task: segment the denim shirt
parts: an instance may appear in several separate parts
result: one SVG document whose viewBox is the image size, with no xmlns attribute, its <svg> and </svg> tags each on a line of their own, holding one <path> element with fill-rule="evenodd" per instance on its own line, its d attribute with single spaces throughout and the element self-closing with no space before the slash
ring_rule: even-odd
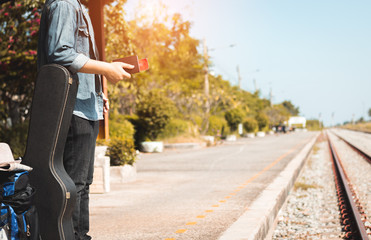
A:
<svg viewBox="0 0 371 240">
<path fill-rule="evenodd" d="M 95 85 L 96 83 L 94 74 L 79 73 L 79 70 L 86 64 L 89 59 L 98 59 L 98 54 L 95 43 L 93 28 L 89 16 L 78 0 L 46 0 L 41 19 L 38 46 L 38 68 L 44 65 L 53 63 L 61 65 L 67 68 L 71 73 L 75 80 L 77 77 L 79 83 L 76 101 L 73 114 L 85 119 L 94 121 L 103 119 L 103 101 L 100 83 L 97 87 L 97 92 Z"/>
</svg>

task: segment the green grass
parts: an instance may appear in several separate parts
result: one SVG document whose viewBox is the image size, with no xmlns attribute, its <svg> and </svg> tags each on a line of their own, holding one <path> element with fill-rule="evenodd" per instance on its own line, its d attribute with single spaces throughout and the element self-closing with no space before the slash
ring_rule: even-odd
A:
<svg viewBox="0 0 371 240">
<path fill-rule="evenodd" d="M 317 185 L 312 184 L 308 184 L 300 182 L 296 182 L 294 185 L 294 189 L 295 191 L 299 189 L 305 190 L 305 191 L 311 188 L 319 188 L 319 186 Z"/>
<path fill-rule="evenodd" d="M 362 122 L 364 123 L 350 124 L 344 125 L 343 128 L 352 130 L 356 130 L 368 132 L 371 132 L 371 122 Z"/>
</svg>

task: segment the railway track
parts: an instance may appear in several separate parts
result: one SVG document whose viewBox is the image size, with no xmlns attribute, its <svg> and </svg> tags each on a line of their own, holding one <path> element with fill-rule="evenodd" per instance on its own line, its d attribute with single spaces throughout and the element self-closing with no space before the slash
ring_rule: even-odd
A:
<svg viewBox="0 0 371 240">
<path fill-rule="evenodd" d="M 315 148 L 319 149 L 311 156 L 298 179 L 296 185 L 302 185 L 315 186 L 306 190 L 300 189 L 294 189 L 288 198 L 286 206 L 282 209 L 278 216 L 278 222 L 272 238 L 277 240 L 282 239 L 347 239 L 366 240 L 371 239 L 371 180 L 371 162 L 368 154 L 364 147 L 368 143 L 361 142 L 361 150 L 352 141 L 347 140 L 344 134 L 339 135 L 332 131 L 328 131 L 317 143 Z M 301 206 L 307 206 L 306 212 L 311 212 L 306 216 L 300 213 Z M 295 234 L 292 229 L 296 230 Z"/>
<path fill-rule="evenodd" d="M 328 140 L 330 152 L 333 162 L 333 166 L 336 188 L 338 199 L 339 209 L 341 218 L 341 222 L 343 226 L 343 231 L 345 232 L 344 239 L 358 239 L 367 240 L 369 239 L 365 224 L 368 222 L 368 217 L 363 206 L 362 202 L 359 197 L 356 185 L 355 187 L 352 182 L 348 172 L 344 166 L 343 162 L 338 153 L 332 141 L 330 136 Z M 357 153 L 362 154 L 362 157 L 365 158 L 370 159 L 370 157 L 353 145 L 351 145 L 351 149 L 357 150 Z M 350 145 L 350 143 L 343 138 L 338 138 Z"/>
</svg>

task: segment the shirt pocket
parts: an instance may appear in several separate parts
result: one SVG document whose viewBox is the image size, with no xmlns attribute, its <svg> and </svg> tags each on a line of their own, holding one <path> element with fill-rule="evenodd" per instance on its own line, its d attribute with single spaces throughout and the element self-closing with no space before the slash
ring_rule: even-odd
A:
<svg viewBox="0 0 371 240">
<path fill-rule="evenodd" d="M 81 53 L 87 56 L 89 56 L 89 38 L 90 36 L 87 25 L 83 25 L 78 27 L 78 31 L 77 42 L 76 51 L 79 53 Z"/>
</svg>

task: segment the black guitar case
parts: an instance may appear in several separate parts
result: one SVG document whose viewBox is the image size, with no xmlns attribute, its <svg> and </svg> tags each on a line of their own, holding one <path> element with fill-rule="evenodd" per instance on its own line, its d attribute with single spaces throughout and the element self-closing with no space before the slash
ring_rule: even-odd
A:
<svg viewBox="0 0 371 240">
<path fill-rule="evenodd" d="M 31 113 L 27 145 L 23 163 L 32 167 L 33 171 L 29 174 L 31 183 L 36 189 L 35 202 L 39 215 L 40 231 L 41 238 L 44 240 L 71 240 L 75 238 L 73 229 L 72 214 L 76 199 L 76 189 L 74 183 L 66 172 L 63 165 L 63 154 L 77 92 L 78 80 L 72 78 L 68 70 L 60 65 L 50 64 L 42 67 L 39 72 L 37 77 L 31 109 Z"/>
</svg>

